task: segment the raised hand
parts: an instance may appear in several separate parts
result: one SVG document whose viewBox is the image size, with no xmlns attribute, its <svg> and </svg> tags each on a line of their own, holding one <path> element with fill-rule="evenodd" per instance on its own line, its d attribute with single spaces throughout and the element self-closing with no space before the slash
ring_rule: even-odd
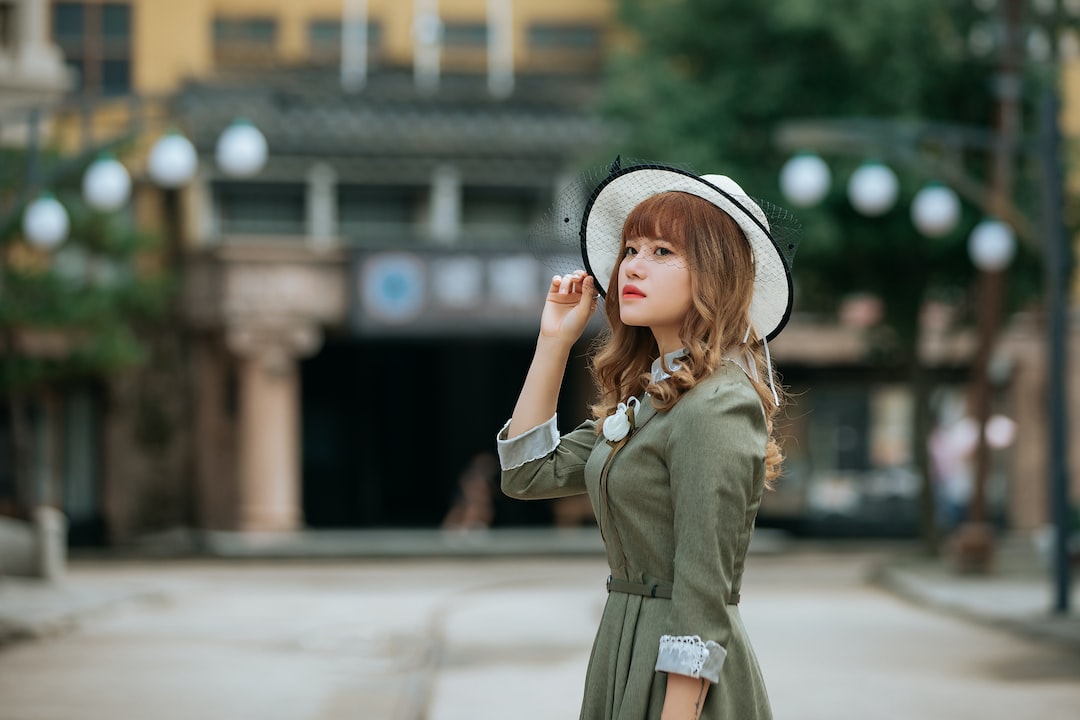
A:
<svg viewBox="0 0 1080 720">
<path fill-rule="evenodd" d="M 572 273 L 552 278 L 542 315 L 540 333 L 541 337 L 557 339 L 571 345 L 579 339 L 596 307 L 597 295 L 593 278 L 580 269 Z"/>
<path fill-rule="evenodd" d="M 552 278 L 541 318 L 541 328 L 535 353 L 508 427 L 508 437 L 514 437 L 549 420 L 555 414 L 558 396 L 569 354 L 574 343 L 580 338 L 597 302 L 597 295 L 593 280 L 582 269 L 573 273 Z"/>
</svg>

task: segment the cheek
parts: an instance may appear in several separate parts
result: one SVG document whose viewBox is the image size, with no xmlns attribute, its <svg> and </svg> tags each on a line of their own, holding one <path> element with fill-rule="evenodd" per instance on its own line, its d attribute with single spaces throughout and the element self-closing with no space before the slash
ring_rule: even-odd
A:
<svg viewBox="0 0 1080 720">
<path fill-rule="evenodd" d="M 688 271 L 680 281 L 680 291 L 677 296 L 679 304 L 684 313 L 689 312 L 693 306 L 693 287 L 689 273 Z"/>
</svg>

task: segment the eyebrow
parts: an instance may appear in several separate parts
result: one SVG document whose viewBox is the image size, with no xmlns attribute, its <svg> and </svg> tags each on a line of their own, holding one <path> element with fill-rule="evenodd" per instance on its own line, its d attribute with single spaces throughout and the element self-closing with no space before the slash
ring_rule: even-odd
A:
<svg viewBox="0 0 1080 720">
<path fill-rule="evenodd" d="M 625 240 L 625 244 L 629 244 L 632 242 L 662 243 L 670 245 L 677 245 L 676 241 L 661 237 L 654 238 L 630 237 Z"/>
</svg>

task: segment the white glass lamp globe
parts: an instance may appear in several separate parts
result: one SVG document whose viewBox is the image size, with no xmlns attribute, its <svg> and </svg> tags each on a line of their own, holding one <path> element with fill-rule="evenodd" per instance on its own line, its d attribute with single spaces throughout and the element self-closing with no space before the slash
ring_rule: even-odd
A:
<svg viewBox="0 0 1080 720">
<path fill-rule="evenodd" d="M 67 238 L 70 227 L 69 215 L 63 205 L 50 194 L 45 193 L 29 204 L 25 210 L 22 221 L 22 233 L 32 246 L 42 250 L 50 250 L 60 245 Z"/>
<path fill-rule="evenodd" d="M 125 167 L 113 155 L 103 154 L 89 166 L 82 179 L 82 191 L 84 199 L 91 208 L 103 212 L 110 212 L 120 208 L 129 200 L 131 189 L 131 178 Z"/>
<path fill-rule="evenodd" d="M 895 174 L 889 167 L 877 162 L 868 162 L 860 166 L 852 175 L 848 184 L 848 194 L 850 202 L 861 214 L 871 217 L 883 215 L 893 207 L 899 194 L 899 183 Z"/>
<path fill-rule="evenodd" d="M 959 221 L 961 209 L 959 198 L 952 189 L 939 183 L 932 183 L 927 185 L 918 192 L 913 200 L 911 208 L 911 217 L 914 225 L 922 235 L 932 238 L 943 237 L 953 230 Z"/>
<path fill-rule="evenodd" d="M 160 138 L 154 145 L 148 157 L 148 172 L 153 182 L 163 188 L 177 188 L 183 186 L 194 176 L 197 166 L 197 153 L 191 142 L 183 135 L 178 132 L 172 131 Z"/>
<path fill-rule="evenodd" d="M 1016 246 L 1015 236 L 1010 226 L 998 219 L 986 219 L 977 224 L 969 236 L 968 247 L 969 256 L 977 268 L 983 271 L 991 272 L 1003 270 L 1010 264 L 1015 254 Z"/>
<path fill-rule="evenodd" d="M 223 172 L 234 177 L 247 177 L 258 173 L 266 163 L 268 152 L 266 137 L 252 124 L 242 118 L 231 123 L 219 137 L 216 147 L 216 160 Z"/>
<path fill-rule="evenodd" d="M 783 195 L 792 204 L 799 207 L 811 207 L 819 203 L 827 195 L 831 182 L 831 174 L 827 164 L 818 156 L 812 153 L 799 153 L 788 160 L 781 169 L 780 184 Z"/>
</svg>

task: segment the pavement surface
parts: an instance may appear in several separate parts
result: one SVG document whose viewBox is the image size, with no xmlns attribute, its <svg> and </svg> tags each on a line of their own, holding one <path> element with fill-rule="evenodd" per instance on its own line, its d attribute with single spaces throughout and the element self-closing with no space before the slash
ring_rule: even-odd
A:
<svg viewBox="0 0 1080 720">
<path fill-rule="evenodd" d="M 49 584 L 25 578 L 0 577 L 0 720 L 111 720 L 260 717 L 264 720 L 371 718 L 430 720 L 576 717 L 588 652 L 603 600 L 604 564 L 594 535 L 490 532 L 472 536 L 412 532 L 404 545 L 383 534 L 292 539 L 261 556 L 247 540 L 213 556 L 164 557 L 163 546 L 120 560 L 108 557 L 74 558 L 64 582 Z M 1051 615 L 1049 575 L 1022 543 L 1007 545 L 995 574 L 984 578 L 958 576 L 939 560 L 922 559 L 906 544 L 793 542 L 762 532 L 751 551 L 742 611 L 766 675 L 777 718 L 1012 718 L 1075 719 L 1080 702 L 1080 617 Z"/>
</svg>

